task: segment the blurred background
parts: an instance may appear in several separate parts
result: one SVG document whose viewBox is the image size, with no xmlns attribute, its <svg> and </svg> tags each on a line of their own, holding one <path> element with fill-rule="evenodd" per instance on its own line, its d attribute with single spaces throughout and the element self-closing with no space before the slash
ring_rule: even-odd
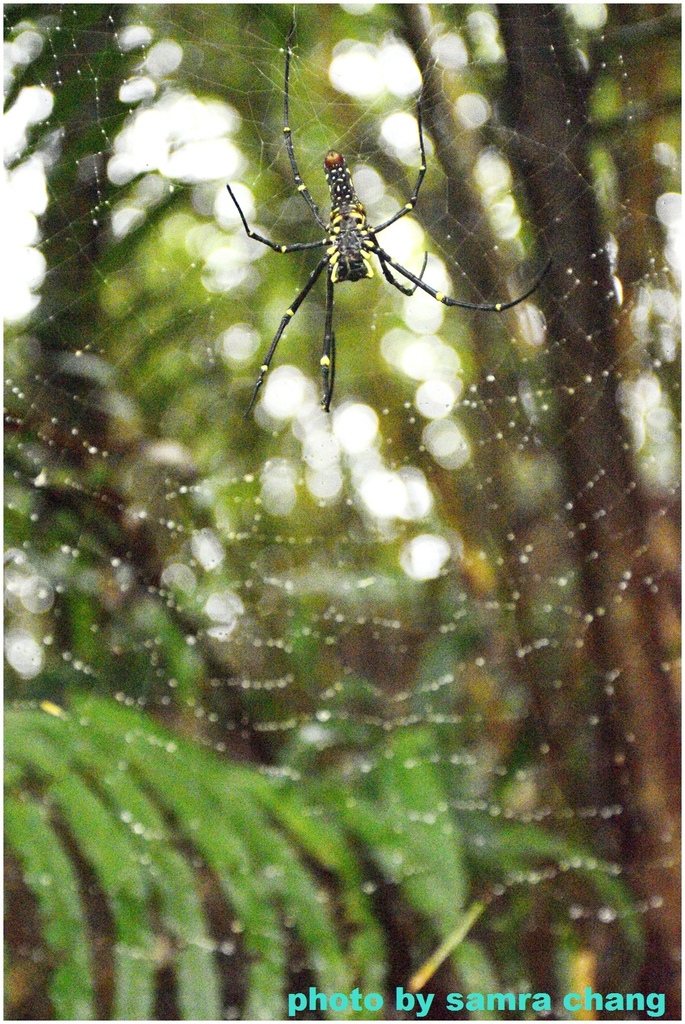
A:
<svg viewBox="0 0 685 1024">
<path fill-rule="evenodd" d="M 386 1005 L 370 1019 L 402 1019 L 392 1000 L 444 941 L 452 947 L 423 989 L 436 995 L 428 1019 L 443 1019 L 447 992 L 549 992 L 549 1019 L 571 1019 L 561 1000 L 568 991 L 665 993 L 667 1019 L 679 1018 L 679 473 L 680 5 L 203 5 L 5 4 L 6 471 L 5 493 L 6 1017 L 10 1019 L 281 1019 L 289 991 L 382 993 Z M 301 175 L 326 219 L 329 207 L 322 159 L 330 147 L 344 152 L 371 225 L 387 220 L 411 198 L 420 165 L 417 102 L 420 94 L 428 166 L 415 210 L 378 237 L 393 258 L 428 284 L 467 303 L 507 302 L 528 290 L 551 259 L 545 279 L 527 300 L 504 314 L 447 308 L 422 291 L 405 298 L 381 276 L 335 287 L 336 385 L 329 415 L 320 406 L 326 283 L 321 278 L 286 329 L 254 409 L 245 417 L 257 371 L 276 330 L 319 258 L 319 251 L 282 255 L 247 237 L 225 186 L 229 181 L 253 229 L 282 245 L 322 238 L 295 184 L 283 139 L 284 42 L 294 17 L 289 120 Z M 455 1019 L 529 1019 L 528 1010 L 454 1012 Z M 638 1002 L 621 1019 L 648 1019 Z M 576 1018 L 616 1018 L 595 1009 Z"/>
</svg>

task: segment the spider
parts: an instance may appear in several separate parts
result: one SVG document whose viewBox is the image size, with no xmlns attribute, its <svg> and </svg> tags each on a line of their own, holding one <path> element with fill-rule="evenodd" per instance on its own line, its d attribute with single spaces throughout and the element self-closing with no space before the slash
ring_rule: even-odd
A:
<svg viewBox="0 0 685 1024">
<path fill-rule="evenodd" d="M 551 260 L 530 288 L 522 295 L 512 301 L 481 304 L 455 299 L 434 288 L 422 279 L 428 258 L 425 253 L 422 268 L 418 276 L 394 260 L 378 243 L 377 235 L 414 210 L 426 171 L 426 162 L 420 98 L 417 109 L 417 115 L 421 161 L 413 192 L 408 202 L 389 218 L 375 226 L 368 225 L 364 208 L 355 191 L 345 158 L 335 149 L 326 154 L 323 166 L 329 190 L 331 207 L 328 222 L 324 219 L 301 176 L 294 153 L 289 116 L 289 82 L 294 24 L 286 36 L 284 96 L 284 139 L 296 187 L 306 202 L 317 223 L 325 233 L 325 237 L 317 241 L 280 245 L 251 229 L 234 193 L 227 183 L 227 189 L 235 205 L 247 235 L 280 254 L 325 248 L 325 252 L 290 307 L 285 312 L 259 371 L 245 416 L 252 410 L 276 349 L 285 329 L 325 269 L 326 273 L 326 312 L 322 355 L 320 361 L 323 388 L 322 407 L 327 413 L 330 409 L 335 377 L 335 337 L 333 329 L 334 286 L 345 281 L 356 281 L 373 276 L 372 254 L 377 257 L 383 274 L 388 283 L 405 295 L 413 295 L 418 287 L 446 306 L 478 311 L 499 313 L 520 304 L 537 289 L 551 265 Z M 411 286 L 398 281 L 392 270 L 410 282 Z"/>
</svg>

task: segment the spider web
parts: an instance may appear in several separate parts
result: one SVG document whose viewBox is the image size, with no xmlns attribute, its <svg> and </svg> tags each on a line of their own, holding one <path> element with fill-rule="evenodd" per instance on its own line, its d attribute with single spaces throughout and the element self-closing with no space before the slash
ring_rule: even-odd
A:
<svg viewBox="0 0 685 1024">
<path fill-rule="evenodd" d="M 6 38 L 12 48 L 7 156 L 15 260 L 8 284 L 7 695 L 20 706 L 68 705 L 72 693 L 93 693 L 148 712 L 211 749 L 301 787 L 323 778 L 361 800 L 393 783 L 400 794 L 438 770 L 445 800 L 425 796 L 394 807 L 402 830 L 459 828 L 472 873 L 470 894 L 487 902 L 469 948 L 489 951 L 501 990 L 554 991 L 554 1013 L 573 979 L 601 991 L 670 991 L 671 887 L 657 869 L 672 853 L 638 844 L 633 823 L 645 810 L 626 762 L 650 754 L 654 726 L 671 736 L 648 684 L 642 718 L 624 681 L 656 664 L 665 694 L 675 686 L 678 492 L 677 113 L 676 9 L 662 4 L 647 18 L 627 4 L 535 8 L 538 32 L 515 51 L 518 24 L 501 25 L 486 5 L 432 6 L 430 52 L 411 53 L 422 26 L 416 10 L 368 5 L 298 7 L 291 79 L 291 127 L 301 173 L 322 212 L 328 210 L 321 160 L 332 145 L 346 155 L 371 224 L 387 219 L 411 194 L 419 163 L 415 112 L 421 65 L 428 169 L 415 212 L 381 235 L 382 247 L 416 274 L 427 250 L 426 282 L 467 302 L 508 301 L 528 288 L 552 253 L 554 268 L 529 300 L 501 316 L 445 308 L 420 291 L 406 299 L 379 278 L 336 288 L 337 380 L 330 417 L 320 410 L 318 367 L 324 322 L 324 288 L 316 287 L 285 332 L 252 417 L 242 420 L 258 363 L 315 261 L 311 254 L 278 255 L 246 238 L 224 186 L 230 180 L 253 228 L 282 243 L 315 240 L 318 229 L 292 183 L 282 132 L 283 44 L 292 8 L 267 5 L 40 6 L 6 11 Z M 389 922 L 390 981 L 404 985 L 436 945 L 429 931 L 399 915 Z M 529 70 L 557 72 L 568 128 L 555 146 L 535 135 Z M 516 825 L 533 825 L 588 852 L 574 861 L 529 847 L 516 869 L 504 867 Z M 587 202 L 597 205 L 599 246 L 582 265 L 560 262 Z M 403 867 L 390 879 L 369 863 L 364 890 L 391 904 Z M 634 899 L 614 904 L 593 875 L 623 878 Z M 561 52 L 549 57 L 557 17 L 577 62 L 570 77 Z M 525 104 L 513 111 L 507 70 L 518 52 Z M 587 307 L 606 306 L 613 334 L 587 332 Z M 543 950 L 567 938 L 568 965 L 535 965 Z M 468 986 L 466 961 L 460 977 L 437 975 L 432 992 Z M 645 930 L 656 964 L 634 952 L 634 931 Z M 616 414 L 597 434 L 587 431 L 608 401 Z M 568 197 L 544 188 L 576 178 Z M 642 763 L 647 778 L 661 784 L 655 765 Z M 588 88 L 590 126 L 579 101 Z"/>
</svg>

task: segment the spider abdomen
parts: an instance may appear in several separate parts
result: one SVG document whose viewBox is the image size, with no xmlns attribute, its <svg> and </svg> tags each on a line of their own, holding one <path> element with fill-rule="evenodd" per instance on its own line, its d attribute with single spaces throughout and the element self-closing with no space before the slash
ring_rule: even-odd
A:
<svg viewBox="0 0 685 1024">
<path fill-rule="evenodd" d="M 366 237 L 365 216 L 359 208 L 348 212 L 334 212 L 331 219 L 333 244 L 329 250 L 331 263 L 333 267 L 332 277 L 335 282 L 359 280 L 373 275 L 369 252 L 364 243 Z"/>
</svg>

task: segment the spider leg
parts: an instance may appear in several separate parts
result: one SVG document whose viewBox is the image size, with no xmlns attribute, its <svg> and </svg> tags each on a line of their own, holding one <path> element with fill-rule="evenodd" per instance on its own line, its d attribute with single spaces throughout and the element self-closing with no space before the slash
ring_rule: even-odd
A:
<svg viewBox="0 0 685 1024">
<path fill-rule="evenodd" d="M 402 284 L 392 275 L 387 265 L 384 255 L 378 252 L 378 256 L 384 276 L 388 282 L 405 295 L 410 296 L 414 294 L 418 285 L 414 284 L 412 288 Z M 427 265 L 428 253 L 425 252 L 422 268 L 418 277 L 422 279 Z"/>
<path fill-rule="evenodd" d="M 385 260 L 391 267 L 418 287 L 446 306 L 486 312 L 502 312 L 518 305 L 531 295 L 539 286 L 553 263 L 549 260 L 542 272 L 527 291 L 516 299 L 501 303 L 490 303 L 480 304 L 454 299 L 438 291 L 391 258 L 380 246 L 371 248 L 381 260 Z"/>
<path fill-rule="evenodd" d="M 409 201 L 397 212 L 387 220 L 379 225 L 373 228 L 374 233 L 378 233 L 408 214 L 413 210 L 417 202 L 419 193 L 426 171 L 426 162 L 425 149 L 422 125 L 421 100 L 420 96 L 417 105 L 417 116 L 420 148 L 421 162 L 414 190 Z"/>
<path fill-rule="evenodd" d="M 329 240 L 325 239 L 316 242 L 300 243 L 296 243 L 289 245 L 280 245 L 249 228 L 246 218 L 231 187 L 227 184 L 227 189 L 237 209 L 246 233 L 249 237 L 266 245 L 276 252 L 282 254 L 292 252 L 304 251 L 309 249 L 320 248 L 327 244 Z"/>
<path fill-rule="evenodd" d="M 250 401 L 244 415 L 246 419 L 255 403 L 258 394 L 270 365 L 273 356 L 285 328 L 293 317 L 308 294 L 311 290 L 322 271 L 329 261 L 329 257 L 325 254 L 311 273 L 305 285 L 290 307 L 286 310 L 260 369 L 257 379 L 255 383 Z"/>
<path fill-rule="evenodd" d="M 324 337 L 322 356 L 320 362 L 322 373 L 323 392 L 322 405 L 324 411 L 329 412 L 333 392 L 335 376 L 335 337 L 333 329 L 334 291 L 334 284 L 330 267 L 327 278 L 326 307 L 326 315 Z"/>
<path fill-rule="evenodd" d="M 293 148 L 292 135 L 289 120 L 289 80 L 290 62 L 292 55 L 292 40 L 295 28 L 295 23 L 293 18 L 286 40 L 286 54 L 284 92 L 284 125 L 283 129 L 286 148 L 297 189 L 306 201 L 317 222 L 324 230 L 328 230 L 328 225 L 322 216 L 303 180 L 299 171 Z"/>
</svg>

